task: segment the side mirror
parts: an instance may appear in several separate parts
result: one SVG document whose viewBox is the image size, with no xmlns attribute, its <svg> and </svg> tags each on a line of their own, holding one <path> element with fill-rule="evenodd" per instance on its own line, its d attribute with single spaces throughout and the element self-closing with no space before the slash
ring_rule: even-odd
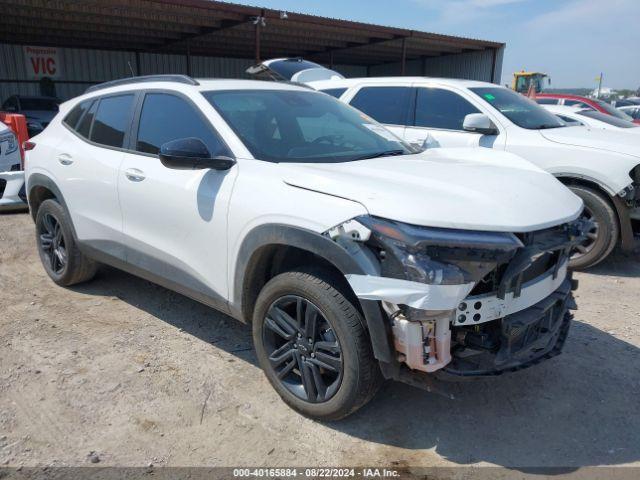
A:
<svg viewBox="0 0 640 480">
<path fill-rule="evenodd" d="M 188 170 L 205 169 L 224 170 L 228 170 L 236 163 L 234 159 L 226 156 L 220 156 L 212 157 L 205 144 L 199 138 L 185 138 L 173 140 L 164 144 L 160 147 L 159 157 L 162 164 L 169 169 Z"/>
<path fill-rule="evenodd" d="M 499 131 L 495 125 L 487 115 L 480 113 L 475 113 L 466 115 L 463 122 L 463 129 L 470 132 L 479 133 L 483 135 L 498 135 Z"/>
</svg>

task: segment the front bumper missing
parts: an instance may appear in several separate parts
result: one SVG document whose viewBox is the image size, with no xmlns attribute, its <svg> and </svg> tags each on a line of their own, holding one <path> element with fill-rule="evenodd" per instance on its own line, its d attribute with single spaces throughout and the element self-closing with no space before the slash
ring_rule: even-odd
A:
<svg viewBox="0 0 640 480">
<path fill-rule="evenodd" d="M 559 288 L 567 276 L 568 261 L 565 260 L 557 270 L 553 269 L 523 285 L 518 296 L 513 292 L 508 292 L 503 299 L 496 295 L 489 294 L 468 297 L 458 304 L 456 317 L 453 323 L 454 326 L 467 325 L 473 325 L 495 320 L 520 311 L 533 305 L 547 297 Z"/>
<path fill-rule="evenodd" d="M 502 318 L 499 332 L 500 338 L 500 347 L 496 351 L 476 350 L 465 347 L 454 348 L 451 362 L 442 370 L 448 374 L 460 376 L 477 376 L 496 375 L 505 372 L 523 369 L 557 355 L 562 351 L 569 329 L 572 316 L 569 311 L 576 308 L 571 292 L 571 281 L 568 277 L 562 283 L 559 288 L 547 297 L 528 308 Z"/>
<path fill-rule="evenodd" d="M 546 357 L 560 353 L 570 320 L 568 309 L 576 307 L 571 296 L 571 280 L 567 273 L 568 262 L 564 260 L 560 265 L 549 270 L 544 274 L 522 285 L 517 296 L 511 291 L 502 298 L 494 294 L 467 296 L 475 284 L 453 285 L 431 285 L 391 278 L 365 275 L 346 275 L 347 280 L 359 299 L 381 301 L 394 305 L 405 305 L 434 316 L 429 318 L 408 320 L 402 313 L 393 317 L 391 330 L 398 359 L 414 372 L 427 372 L 445 371 L 451 375 L 466 376 L 491 375 L 528 366 Z M 501 329 L 497 348 L 475 349 L 455 343 L 456 335 L 459 330 L 478 327 L 488 322 L 497 322 L 493 328 Z"/>
</svg>

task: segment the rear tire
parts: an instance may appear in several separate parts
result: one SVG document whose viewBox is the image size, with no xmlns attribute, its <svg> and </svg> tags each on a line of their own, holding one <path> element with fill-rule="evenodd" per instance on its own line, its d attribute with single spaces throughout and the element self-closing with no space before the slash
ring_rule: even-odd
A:
<svg viewBox="0 0 640 480">
<path fill-rule="evenodd" d="M 619 224 L 615 210 L 607 198 L 602 194 L 591 188 L 580 186 L 569 186 L 571 190 L 583 200 L 585 207 L 583 216 L 589 218 L 597 224 L 597 228 L 589 234 L 595 238 L 590 238 L 576 250 L 572 254 L 569 267 L 576 270 L 589 268 L 604 260 L 616 246 L 619 235 Z"/>
<path fill-rule="evenodd" d="M 36 240 L 38 252 L 45 270 L 51 279 L 60 286 L 69 286 L 89 280 L 94 277 L 98 264 L 81 253 L 74 239 L 71 228 L 71 223 L 63 207 L 55 199 L 47 199 L 39 206 L 36 216 Z"/>
<path fill-rule="evenodd" d="M 378 364 L 373 355 L 370 340 L 359 311 L 339 289 L 340 282 L 327 271 L 312 269 L 282 273 L 271 279 L 264 287 L 258 297 L 253 316 L 253 337 L 259 363 L 275 390 L 290 407 L 306 416 L 321 420 L 336 420 L 346 417 L 367 403 L 375 394 L 383 382 Z M 306 328 L 313 315 L 318 335 L 310 334 Z M 330 344 L 335 346 L 332 351 L 325 347 Z M 312 376 L 305 380 L 305 375 Z"/>
</svg>

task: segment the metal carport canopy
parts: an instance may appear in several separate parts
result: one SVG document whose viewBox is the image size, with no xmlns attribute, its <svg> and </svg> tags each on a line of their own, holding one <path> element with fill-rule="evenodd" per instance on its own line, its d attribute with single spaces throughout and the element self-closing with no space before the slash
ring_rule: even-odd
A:
<svg viewBox="0 0 640 480">
<path fill-rule="evenodd" d="M 284 15 L 282 11 L 206 0 L 84 0 L 0 0 L 0 43 L 85 48 L 225 57 L 260 59 L 288 56 L 299 56 L 328 65 L 345 64 L 368 66 L 399 62 L 403 74 L 407 60 L 485 50 L 493 50 L 495 64 L 496 53 L 503 43 L 458 37 L 288 12 Z"/>
</svg>

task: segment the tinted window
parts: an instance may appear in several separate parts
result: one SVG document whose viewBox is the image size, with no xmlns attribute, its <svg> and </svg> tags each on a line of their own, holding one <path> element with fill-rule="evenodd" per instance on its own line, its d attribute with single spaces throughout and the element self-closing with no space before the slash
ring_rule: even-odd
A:
<svg viewBox="0 0 640 480">
<path fill-rule="evenodd" d="M 628 115 L 622 111 L 615 108 L 609 104 L 601 100 L 596 99 L 592 100 L 601 108 L 607 113 L 615 117 L 625 120 L 632 120 L 632 118 Z"/>
<path fill-rule="evenodd" d="M 48 98 L 26 97 L 21 97 L 20 100 L 21 110 L 46 111 L 58 111 L 58 104 L 57 100 Z"/>
<path fill-rule="evenodd" d="M 559 101 L 558 99 L 552 98 L 535 98 L 536 103 L 543 105 L 557 105 Z"/>
<path fill-rule="evenodd" d="M 527 97 L 506 88 L 496 87 L 482 87 L 469 89 L 485 102 L 497 110 L 516 125 L 526 129 L 545 129 L 562 127 L 566 126 L 564 122 Z"/>
<path fill-rule="evenodd" d="M 125 136 L 125 132 L 130 129 L 130 115 L 133 104 L 134 94 L 125 95 L 103 98 L 99 102 L 90 138 L 94 142 L 104 145 L 121 148 L 123 144 Z"/>
<path fill-rule="evenodd" d="M 256 159 L 278 162 L 292 162 L 325 163 L 350 161 L 382 156 L 414 153 L 403 142 L 382 126 L 372 121 L 360 112 L 329 96 L 317 92 L 305 91 L 247 90 L 243 91 L 214 91 L 203 94 L 219 112 Z"/>
<path fill-rule="evenodd" d="M 70 113 L 64 118 L 63 122 L 73 129 L 75 129 L 78 122 L 82 116 L 86 111 L 89 107 L 92 101 L 86 101 L 82 102 L 72 109 Z"/>
<path fill-rule="evenodd" d="M 629 121 L 622 119 L 594 110 L 585 110 L 577 113 L 580 115 L 595 119 L 621 128 L 633 128 L 638 126 Z"/>
<path fill-rule="evenodd" d="M 480 113 L 475 107 L 466 100 L 455 93 L 445 90 L 434 88 L 418 88 L 416 100 L 415 126 L 454 130 L 463 130 L 462 126 L 466 114 Z"/>
<path fill-rule="evenodd" d="M 336 98 L 339 98 L 346 90 L 346 88 L 332 88 L 334 89 L 329 89 L 321 90 L 322 92 L 332 96 Z"/>
<path fill-rule="evenodd" d="M 86 138 L 89 138 L 89 135 L 97 107 L 98 101 L 93 101 L 90 108 L 86 113 L 81 119 L 76 130 L 78 134 L 79 134 Z"/>
<path fill-rule="evenodd" d="M 163 144 L 176 139 L 195 137 L 203 141 L 212 156 L 225 155 L 230 156 L 228 149 L 214 133 L 211 126 L 207 124 L 203 116 L 197 111 L 195 107 L 185 100 L 174 95 L 161 93 L 149 93 L 145 97 L 140 118 L 136 148 L 139 152 L 157 154 Z"/>
<path fill-rule="evenodd" d="M 388 124 L 399 125 L 406 125 L 408 121 L 409 102 L 411 90 L 409 87 L 365 87 L 360 89 L 350 103 L 350 105 L 360 110 L 379 122 Z"/>
</svg>

